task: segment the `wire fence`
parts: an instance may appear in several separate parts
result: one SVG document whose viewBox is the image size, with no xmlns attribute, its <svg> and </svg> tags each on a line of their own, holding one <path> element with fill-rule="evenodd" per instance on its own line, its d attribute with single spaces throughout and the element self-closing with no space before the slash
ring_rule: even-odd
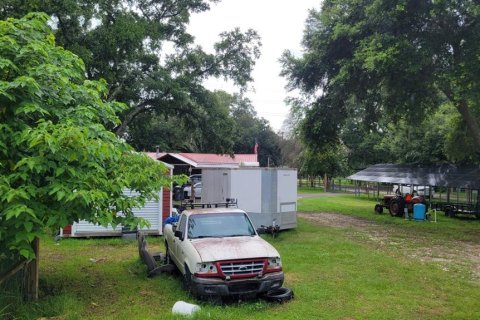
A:
<svg viewBox="0 0 480 320">
<path fill-rule="evenodd" d="M 396 189 L 400 187 L 395 184 L 358 181 L 341 178 L 333 178 L 328 180 L 326 186 L 324 180 L 320 177 L 303 177 L 298 179 L 297 185 L 300 189 L 313 191 L 317 190 L 329 192 L 338 192 L 354 194 L 358 196 L 366 196 L 367 198 L 380 199 L 385 195 L 394 194 Z M 400 186 L 402 194 L 412 193 L 416 190 L 417 194 L 424 196 L 430 201 L 460 203 L 471 204 L 480 203 L 480 197 L 479 190 L 474 190 L 465 188 L 443 187 L 417 186 L 404 185 Z"/>
<path fill-rule="evenodd" d="M 23 258 L 2 252 L 0 254 L 0 319 L 10 319 L 11 306 L 17 305 L 23 301 L 26 295 L 25 289 L 27 278 L 27 263 Z"/>
</svg>

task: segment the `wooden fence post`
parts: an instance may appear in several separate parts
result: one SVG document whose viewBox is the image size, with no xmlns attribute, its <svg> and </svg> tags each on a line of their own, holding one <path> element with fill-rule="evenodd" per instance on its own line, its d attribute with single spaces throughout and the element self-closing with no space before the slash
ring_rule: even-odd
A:
<svg viewBox="0 0 480 320">
<path fill-rule="evenodd" d="M 36 258 L 28 263 L 26 270 L 25 296 L 28 301 L 34 301 L 38 300 L 39 282 L 39 238 L 35 238 L 32 243 L 32 247 L 34 251 Z"/>
</svg>

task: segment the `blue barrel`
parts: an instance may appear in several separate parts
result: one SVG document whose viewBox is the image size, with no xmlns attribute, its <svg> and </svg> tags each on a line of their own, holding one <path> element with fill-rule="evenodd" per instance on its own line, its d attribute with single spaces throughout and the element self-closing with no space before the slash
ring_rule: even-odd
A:
<svg viewBox="0 0 480 320">
<path fill-rule="evenodd" d="M 418 204 L 414 204 L 413 209 L 413 219 L 416 220 L 426 220 L 426 208 L 425 204 L 421 203 L 416 203 Z"/>
</svg>

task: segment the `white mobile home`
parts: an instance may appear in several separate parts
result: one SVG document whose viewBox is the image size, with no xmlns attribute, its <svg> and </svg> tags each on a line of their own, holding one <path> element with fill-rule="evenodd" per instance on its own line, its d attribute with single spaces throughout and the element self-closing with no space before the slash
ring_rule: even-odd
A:
<svg viewBox="0 0 480 320">
<path fill-rule="evenodd" d="M 170 197 L 170 191 L 163 192 L 163 190 L 158 193 L 159 200 L 148 200 L 143 207 L 133 209 L 134 214 L 136 217 L 140 217 L 148 221 L 150 225 L 148 228 L 142 229 L 145 233 L 155 235 L 162 235 L 162 222 L 165 214 L 168 217 L 171 211 L 171 201 L 164 201 L 165 196 Z M 122 225 L 118 225 L 116 228 L 110 227 L 105 227 L 91 223 L 87 221 L 79 221 L 63 229 L 62 235 L 68 237 L 91 237 L 114 236 L 122 236 Z M 133 195 L 133 192 L 125 191 L 126 194 Z"/>
<path fill-rule="evenodd" d="M 163 231 L 163 221 L 171 215 L 172 209 L 172 196 L 171 188 L 162 188 L 158 193 L 158 200 L 148 200 L 142 208 L 133 208 L 134 216 L 143 218 L 149 222 L 150 226 L 147 228 L 142 229 L 145 233 L 155 235 L 162 235 Z M 122 236 L 122 226 L 120 225 L 115 228 L 111 227 L 105 227 L 85 221 L 80 221 L 67 226 L 60 230 L 61 236 L 66 237 L 91 237 L 114 236 Z M 124 194 L 130 196 L 134 195 L 133 191 L 125 190 Z M 169 175 L 172 175 L 173 166 L 165 164 L 169 169 Z"/>
</svg>

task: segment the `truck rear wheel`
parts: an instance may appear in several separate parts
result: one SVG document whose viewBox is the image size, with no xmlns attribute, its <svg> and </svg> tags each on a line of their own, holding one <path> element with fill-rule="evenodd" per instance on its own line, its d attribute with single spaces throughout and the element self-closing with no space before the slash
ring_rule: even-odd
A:
<svg viewBox="0 0 480 320">
<path fill-rule="evenodd" d="M 171 257 L 170 251 L 168 245 L 168 244 L 165 240 L 165 247 L 166 251 L 165 258 L 165 263 L 167 264 L 171 264 L 175 265 L 172 260 Z"/>
</svg>

